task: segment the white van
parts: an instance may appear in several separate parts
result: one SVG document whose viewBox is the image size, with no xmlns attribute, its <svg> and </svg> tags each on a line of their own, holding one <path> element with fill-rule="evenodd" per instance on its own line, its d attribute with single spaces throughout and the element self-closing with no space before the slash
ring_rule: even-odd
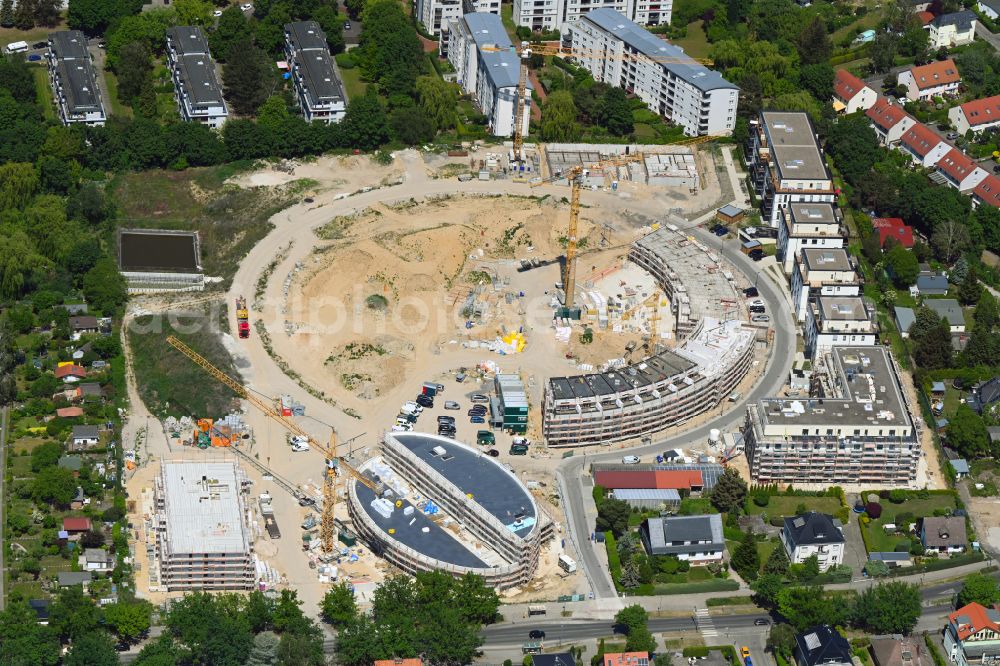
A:
<svg viewBox="0 0 1000 666">
<path fill-rule="evenodd" d="M 7 54 L 11 54 L 25 52 L 27 51 L 29 46 L 26 41 L 19 41 L 10 43 L 5 47 L 4 52 Z"/>
<path fill-rule="evenodd" d="M 636 464 L 640 463 L 640 459 L 638 456 L 631 455 L 622 457 L 622 464 Z"/>
</svg>

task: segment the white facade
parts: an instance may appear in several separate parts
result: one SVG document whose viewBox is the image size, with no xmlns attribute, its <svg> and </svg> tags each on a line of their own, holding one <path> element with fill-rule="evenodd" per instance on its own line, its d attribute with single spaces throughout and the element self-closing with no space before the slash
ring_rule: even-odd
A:
<svg viewBox="0 0 1000 666">
<path fill-rule="evenodd" d="M 946 60 L 904 70 L 897 75 L 897 85 L 905 86 L 907 90 L 906 98 L 910 101 L 929 100 L 935 97 L 951 96 L 957 94 L 961 80 L 954 62 L 950 60 Z"/>
<path fill-rule="evenodd" d="M 831 250 L 813 249 L 804 250 L 797 255 L 791 282 L 792 300 L 798 322 L 805 321 L 809 299 L 822 296 L 839 297 L 859 296 L 861 292 L 861 284 L 860 279 L 845 249 L 840 248 Z"/>
<path fill-rule="evenodd" d="M 974 101 L 949 109 L 949 120 L 959 134 L 964 135 L 970 130 L 977 133 L 1000 126 L 1000 95 Z"/>
<path fill-rule="evenodd" d="M 920 123 L 916 123 L 913 127 L 904 134 L 897 146 L 900 151 L 908 155 L 914 163 L 927 168 L 933 167 L 947 154 L 952 150 L 952 146 L 947 143 L 927 127 Z"/>
<path fill-rule="evenodd" d="M 465 13 L 491 13 L 500 16 L 500 0 L 416 0 L 416 15 L 426 32 L 435 36 L 447 31 L 451 22 L 460 19 Z"/>
<path fill-rule="evenodd" d="M 107 118 L 91 57 L 88 50 L 86 37 L 82 32 L 73 30 L 56 32 L 49 36 L 47 58 L 50 83 L 53 93 L 53 98 L 62 123 L 66 125 L 81 124 L 92 126 L 103 126 Z"/>
<path fill-rule="evenodd" d="M 182 119 L 189 122 L 199 122 L 215 129 L 221 128 L 228 116 L 228 110 L 216 73 L 216 65 L 210 53 L 207 40 L 199 26 L 179 26 L 168 29 L 166 33 L 168 63 L 170 67 L 175 90 L 175 96 Z"/>
<path fill-rule="evenodd" d="M 1000 3 L 996 0 L 979 0 L 976 6 L 977 10 L 983 14 L 988 18 L 995 21 L 1000 17 Z"/>
<path fill-rule="evenodd" d="M 834 84 L 834 95 L 832 101 L 835 110 L 840 113 L 852 114 L 860 110 L 866 110 L 872 107 L 878 100 L 878 95 L 876 91 L 848 71 L 841 69 L 836 72 Z"/>
<path fill-rule="evenodd" d="M 347 98 L 341 81 L 329 51 L 325 33 L 315 21 L 302 21 L 284 25 L 285 43 L 284 49 L 296 95 L 296 99 L 306 122 L 323 122 L 328 124 L 340 122 L 346 114 Z"/>
<path fill-rule="evenodd" d="M 927 27 L 929 34 L 929 49 L 934 50 L 973 43 L 975 35 L 976 17 L 973 12 L 966 10 L 950 14 L 941 15 L 930 22 Z"/>
<path fill-rule="evenodd" d="M 885 146 L 891 146 L 899 142 L 905 132 L 916 124 L 916 120 L 901 108 L 892 104 L 887 100 L 881 99 L 866 112 L 866 116 L 872 121 L 871 125 L 879 138 L 880 143 Z"/>
<path fill-rule="evenodd" d="M 796 545 L 789 555 L 789 559 L 792 564 L 801 564 L 810 557 L 816 555 L 819 563 L 820 571 L 823 572 L 835 566 L 843 564 L 844 552 L 845 543 L 835 543 L 837 544 L 813 545 Z M 782 533 L 782 539 L 784 543 L 784 537 Z M 786 545 L 786 552 L 789 550 Z"/>
<path fill-rule="evenodd" d="M 875 345 L 877 328 L 871 311 L 860 297 L 841 297 L 821 296 L 807 306 L 805 329 L 805 353 L 808 358 L 812 358 L 836 346 L 862 347 Z"/>
<path fill-rule="evenodd" d="M 591 51 L 608 54 L 608 58 L 577 57 L 577 61 L 598 81 L 621 88 L 637 96 L 654 112 L 683 127 L 687 136 L 729 136 L 734 129 L 739 89 L 719 74 L 687 58 L 682 50 L 654 36 L 615 10 L 599 9 L 590 12 L 569 27 L 572 49 L 584 52 Z M 657 62 L 655 58 L 671 59 L 671 62 Z"/>
<path fill-rule="evenodd" d="M 791 275 L 796 257 L 802 249 L 827 249 L 842 248 L 845 243 L 845 236 L 835 209 L 831 203 L 794 203 L 781 208 L 781 221 L 778 226 L 777 256 L 785 275 Z"/>
<path fill-rule="evenodd" d="M 513 20 L 517 25 L 528 27 L 534 31 L 551 30 L 561 30 L 566 26 L 577 21 L 589 12 L 599 9 L 611 9 L 621 14 L 629 20 L 641 25 L 654 25 L 670 24 L 673 0 L 596 0 L 592 2 L 585 0 L 513 0 Z"/>
<path fill-rule="evenodd" d="M 450 22 L 441 43 L 441 51 L 456 69 L 456 80 L 465 92 L 474 96 L 480 111 L 487 117 L 491 134 L 506 137 L 514 135 L 518 88 L 521 63 L 498 15 L 487 13 L 470 13 Z M 521 121 L 522 135 L 528 135 L 531 112 L 532 86 L 529 80 L 526 84 L 526 98 Z"/>
</svg>

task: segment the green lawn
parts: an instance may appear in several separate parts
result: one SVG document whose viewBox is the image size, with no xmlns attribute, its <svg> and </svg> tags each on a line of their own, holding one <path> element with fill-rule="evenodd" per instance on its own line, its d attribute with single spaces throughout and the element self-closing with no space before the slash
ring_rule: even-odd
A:
<svg viewBox="0 0 1000 666">
<path fill-rule="evenodd" d="M 517 27 L 512 18 L 513 12 L 513 4 L 503 3 L 501 5 L 501 17 L 504 27 L 513 43 L 518 44 L 520 43 L 516 36 L 516 29 Z"/>
<path fill-rule="evenodd" d="M 766 513 L 769 517 L 792 516 L 796 514 L 796 509 L 800 504 L 804 504 L 808 510 L 812 510 L 833 515 L 842 507 L 838 498 L 830 497 L 786 496 L 771 496 L 768 506 L 762 507 L 757 506 L 752 500 L 748 501 L 748 512 L 752 515 Z"/>
<path fill-rule="evenodd" d="M 906 500 L 899 504 L 895 504 L 888 500 L 879 500 L 883 510 L 879 519 L 871 521 L 867 526 L 861 525 L 866 533 L 868 546 L 871 551 L 893 551 L 897 544 L 904 543 L 909 544 L 909 539 L 901 534 L 887 534 L 883 525 L 895 523 L 896 516 L 905 513 L 910 513 L 919 518 L 933 515 L 934 511 L 938 509 L 951 509 L 955 508 L 954 498 L 950 495 L 944 494 L 932 494 L 926 499 L 914 498 Z"/>
<path fill-rule="evenodd" d="M 883 14 L 879 11 L 869 11 L 866 15 L 854 22 L 835 31 L 831 36 L 831 39 L 835 45 L 842 39 L 856 30 L 860 32 L 875 27 L 882 18 Z"/>
<path fill-rule="evenodd" d="M 686 54 L 694 58 L 708 58 L 711 46 L 703 29 L 703 20 L 697 20 L 687 25 L 687 36 L 681 39 L 670 40 L 676 45 L 682 48 Z"/>
<path fill-rule="evenodd" d="M 58 119 L 53 100 L 53 96 L 48 77 L 47 68 L 40 66 L 32 66 L 31 70 L 35 79 L 36 87 L 36 96 L 37 102 L 43 110 L 45 119 L 49 121 L 57 121 Z"/>
<path fill-rule="evenodd" d="M 110 106 L 112 114 L 128 117 L 132 117 L 133 112 L 131 107 L 123 104 L 118 100 L 117 90 L 118 86 L 115 74 L 109 71 L 98 72 L 98 76 L 103 75 L 105 79 L 107 87 Z"/>
<path fill-rule="evenodd" d="M 358 97 L 363 97 L 369 84 L 361 79 L 361 73 L 359 68 L 355 67 L 350 69 L 342 68 L 340 70 L 348 100 Z"/>
</svg>

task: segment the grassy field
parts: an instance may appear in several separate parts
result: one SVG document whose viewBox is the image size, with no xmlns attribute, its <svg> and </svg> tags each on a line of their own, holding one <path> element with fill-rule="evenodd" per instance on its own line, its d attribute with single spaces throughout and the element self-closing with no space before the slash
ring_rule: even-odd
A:
<svg viewBox="0 0 1000 666">
<path fill-rule="evenodd" d="M 687 34 L 685 38 L 670 40 L 676 45 L 682 48 L 686 54 L 694 58 L 708 58 L 711 46 L 703 29 L 703 20 L 698 20 L 687 25 Z"/>
<path fill-rule="evenodd" d="M 42 108 L 46 121 L 57 121 L 58 119 L 53 100 L 53 94 L 49 82 L 48 74 L 46 68 L 41 66 L 32 66 L 31 69 L 36 85 L 36 96 L 37 102 Z"/>
<path fill-rule="evenodd" d="M 796 509 L 800 504 L 804 504 L 808 510 L 812 510 L 833 515 L 841 508 L 840 500 L 834 497 L 782 496 L 771 496 L 768 506 L 760 507 L 748 500 L 748 513 L 754 515 L 765 513 L 771 517 L 792 516 L 796 514 Z"/>
<path fill-rule="evenodd" d="M 21 41 L 26 41 L 30 44 L 34 42 L 42 41 L 46 41 L 50 33 L 60 30 L 66 30 L 65 22 L 60 22 L 56 27 L 38 27 L 26 31 L 13 28 L 0 28 L 0 45 L 6 45 L 12 42 Z"/>
<path fill-rule="evenodd" d="M 359 68 L 355 67 L 350 69 L 342 68 L 340 70 L 348 100 L 364 96 L 369 84 L 361 79 L 361 72 Z"/>
<path fill-rule="evenodd" d="M 118 98 L 118 83 L 115 74 L 109 71 L 102 71 L 97 75 L 104 75 L 108 91 L 109 101 L 112 114 L 128 117 L 133 117 L 133 111 L 131 107 L 121 103 Z"/>
<path fill-rule="evenodd" d="M 228 387 L 212 379 L 199 367 L 168 345 L 165 338 L 173 334 L 230 376 L 238 376 L 231 358 L 223 346 L 214 321 L 207 314 L 166 317 L 147 316 L 136 318 L 127 333 L 140 395 L 150 411 L 159 416 L 222 417 L 234 407 L 234 394 Z"/>
<path fill-rule="evenodd" d="M 896 516 L 905 513 L 909 513 L 918 518 L 930 516 L 938 509 L 955 509 L 954 497 L 944 494 L 939 495 L 933 494 L 926 499 L 914 498 L 908 499 L 899 504 L 895 504 L 888 500 L 880 500 L 883 511 L 879 519 L 871 521 L 867 526 L 862 525 L 862 529 L 866 531 L 866 540 L 871 551 L 893 551 L 897 544 L 904 543 L 909 544 L 909 539 L 902 535 L 886 534 L 883 525 L 895 523 Z"/>
<path fill-rule="evenodd" d="M 206 168 L 196 168 L 183 171 L 152 170 L 137 174 L 126 174 L 117 178 L 114 186 L 122 217 L 128 227 L 199 230 L 205 275 L 222 277 L 224 286 L 231 279 L 241 259 L 271 228 L 269 218 L 297 199 L 303 183 L 294 183 L 279 189 L 258 188 L 250 190 L 224 184 L 224 180 L 250 165 L 242 163 Z"/>
</svg>

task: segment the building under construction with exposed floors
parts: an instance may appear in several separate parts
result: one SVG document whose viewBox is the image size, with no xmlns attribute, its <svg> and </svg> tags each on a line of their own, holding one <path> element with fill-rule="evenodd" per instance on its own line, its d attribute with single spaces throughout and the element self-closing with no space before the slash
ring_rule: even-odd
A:
<svg viewBox="0 0 1000 666">
<path fill-rule="evenodd" d="M 251 546 L 251 533 L 244 493 L 247 479 L 235 462 L 165 462 L 155 480 L 156 524 L 157 541 L 156 550 L 161 583 L 168 591 L 187 590 L 251 590 L 256 585 L 256 562 Z"/>
<path fill-rule="evenodd" d="M 748 404 L 743 432 L 751 477 L 757 483 L 772 483 L 827 486 L 837 484 L 859 484 L 896 487 L 914 484 L 921 447 L 895 364 L 884 346 L 867 347 L 834 347 L 818 357 L 814 366 L 809 398 L 800 400 L 766 398 Z"/>
</svg>

